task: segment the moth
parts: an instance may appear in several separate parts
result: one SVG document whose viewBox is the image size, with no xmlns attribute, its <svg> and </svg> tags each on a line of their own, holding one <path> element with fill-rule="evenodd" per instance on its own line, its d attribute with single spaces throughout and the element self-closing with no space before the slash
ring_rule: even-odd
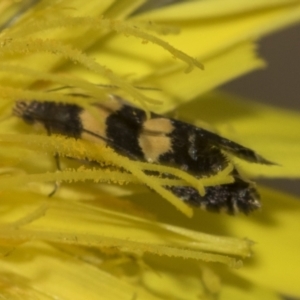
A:
<svg viewBox="0 0 300 300">
<path fill-rule="evenodd" d="M 32 101 L 17 101 L 13 110 L 14 115 L 22 119 L 29 124 L 41 123 L 49 135 L 53 133 L 77 139 L 85 139 L 103 142 L 120 154 L 135 160 L 171 166 L 181 169 L 198 178 L 216 174 L 228 166 L 229 162 L 227 152 L 249 162 L 269 165 L 273 164 L 252 150 L 212 132 L 178 120 L 153 113 L 147 118 L 145 111 L 125 103 L 117 96 L 112 96 L 109 102 L 101 102 L 92 104 L 97 110 L 98 118 L 91 114 L 85 109 L 77 104 L 61 103 L 49 101 L 44 102 Z M 183 201 L 192 206 L 215 212 L 224 211 L 229 214 L 240 212 L 248 214 L 260 207 L 260 198 L 254 183 L 244 180 L 235 167 L 231 174 L 234 178 L 234 183 L 206 187 L 204 196 L 200 195 L 196 188 L 189 186 L 164 186 Z"/>
</svg>

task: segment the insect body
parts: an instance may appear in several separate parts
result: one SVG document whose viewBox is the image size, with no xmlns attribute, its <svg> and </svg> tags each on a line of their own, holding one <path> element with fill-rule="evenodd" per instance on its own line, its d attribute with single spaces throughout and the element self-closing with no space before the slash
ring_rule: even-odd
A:
<svg viewBox="0 0 300 300">
<path fill-rule="evenodd" d="M 14 114 L 30 124 L 41 123 L 49 134 L 56 133 L 76 138 L 83 138 L 95 141 L 102 141 L 119 153 L 132 159 L 177 167 L 199 178 L 216 174 L 225 168 L 229 164 L 225 151 L 250 162 L 265 164 L 272 164 L 252 150 L 204 129 L 196 127 L 187 123 L 152 113 L 148 120 L 144 111 L 121 102 L 116 96 L 111 101 L 104 103 L 94 103 L 100 117 L 96 119 L 88 111 L 75 104 L 60 103 L 54 102 L 18 101 L 14 109 Z M 166 186 L 165 188 L 190 205 L 203 208 L 212 211 L 225 211 L 231 215 L 239 211 L 246 214 L 260 207 L 259 196 L 253 184 L 242 179 L 237 170 L 233 169 L 232 174 L 235 180 L 233 183 L 207 187 L 205 195 L 201 196 L 195 188 L 187 186 Z"/>
</svg>

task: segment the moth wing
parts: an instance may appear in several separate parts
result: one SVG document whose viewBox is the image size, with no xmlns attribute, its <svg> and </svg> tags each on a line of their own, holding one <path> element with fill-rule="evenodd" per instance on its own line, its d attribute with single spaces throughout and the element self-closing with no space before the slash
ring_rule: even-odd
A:
<svg viewBox="0 0 300 300">
<path fill-rule="evenodd" d="M 261 156 L 251 149 L 243 146 L 237 143 L 206 130 L 201 128 L 197 128 L 197 130 L 198 134 L 205 138 L 212 144 L 224 150 L 225 151 L 230 153 L 237 157 L 249 162 L 258 163 L 268 165 L 274 165 L 276 164 L 268 160 Z"/>
</svg>

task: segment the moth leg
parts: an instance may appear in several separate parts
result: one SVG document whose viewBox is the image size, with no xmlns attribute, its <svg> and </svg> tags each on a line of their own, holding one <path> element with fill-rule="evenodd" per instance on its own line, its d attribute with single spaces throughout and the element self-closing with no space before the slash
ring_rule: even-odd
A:
<svg viewBox="0 0 300 300">
<path fill-rule="evenodd" d="M 56 193 L 60 186 L 60 182 L 59 181 L 55 181 L 54 183 L 54 187 L 52 191 L 48 194 L 48 197 L 52 197 Z M 55 153 L 54 157 L 56 168 L 57 171 L 61 171 L 61 168 L 60 161 L 58 153 Z M 47 133 L 48 136 L 51 136 L 51 130 L 49 126 L 45 125 L 45 126 Z"/>
<path fill-rule="evenodd" d="M 52 191 L 48 194 L 48 197 L 51 197 L 56 193 L 60 186 L 60 182 L 59 181 L 55 181 L 54 183 L 54 187 Z M 61 169 L 59 155 L 56 153 L 54 156 L 54 158 L 56 166 L 57 171 L 61 171 Z"/>
</svg>

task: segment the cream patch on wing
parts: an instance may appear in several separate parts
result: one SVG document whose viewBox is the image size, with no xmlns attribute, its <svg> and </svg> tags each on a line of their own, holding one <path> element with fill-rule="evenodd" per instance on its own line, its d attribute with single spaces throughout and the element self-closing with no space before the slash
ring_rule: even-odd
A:
<svg viewBox="0 0 300 300">
<path fill-rule="evenodd" d="M 139 138 L 139 144 L 144 154 L 145 159 L 149 162 L 158 162 L 159 156 L 163 154 L 172 150 L 171 138 L 166 135 L 169 134 L 174 130 L 171 120 L 164 118 L 156 118 L 150 119 L 145 121 L 141 132 Z"/>
<path fill-rule="evenodd" d="M 123 104 L 119 101 L 113 99 L 109 101 L 102 103 L 94 103 L 93 106 L 95 113 L 93 113 L 87 110 L 83 110 L 80 115 L 81 122 L 84 129 L 94 133 L 96 135 L 93 135 L 86 132 L 83 132 L 81 136 L 82 138 L 93 142 L 101 143 L 104 141 L 96 136 L 97 134 L 99 137 L 106 138 L 107 127 L 106 122 L 107 118 L 113 113 L 121 109 Z"/>
</svg>

